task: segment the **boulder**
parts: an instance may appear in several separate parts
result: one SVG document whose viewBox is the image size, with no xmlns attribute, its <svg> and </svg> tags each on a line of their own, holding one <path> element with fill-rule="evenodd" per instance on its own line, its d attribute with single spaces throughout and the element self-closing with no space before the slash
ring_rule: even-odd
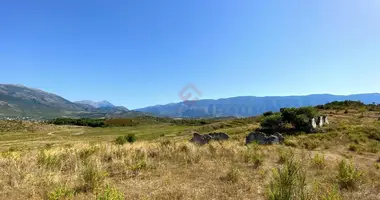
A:
<svg viewBox="0 0 380 200">
<path fill-rule="evenodd" d="M 281 143 L 282 144 L 283 143 L 285 139 L 283 135 L 281 133 L 275 132 L 277 133 L 272 134 L 278 138 L 280 144 Z"/>
<path fill-rule="evenodd" d="M 328 124 L 327 125 L 329 124 L 328 117 L 327 116 L 323 116 L 323 120 L 324 124 Z"/>
<path fill-rule="evenodd" d="M 249 143 L 255 142 L 259 144 L 265 144 L 266 142 L 266 137 L 265 133 L 261 132 L 251 132 L 246 138 L 246 144 L 251 144 Z"/>
<path fill-rule="evenodd" d="M 321 116 L 320 115 L 317 119 L 317 126 L 319 127 L 323 127 L 324 123 L 323 122 L 323 117 Z"/>
<path fill-rule="evenodd" d="M 225 133 L 220 132 L 218 133 L 212 133 L 208 134 L 211 138 L 211 140 L 221 141 L 222 140 L 228 140 L 229 138 L 229 136 Z"/>
<path fill-rule="evenodd" d="M 267 137 L 265 141 L 265 144 L 271 145 L 272 144 L 279 144 L 279 138 L 278 137 L 274 135 L 271 135 Z"/>
<path fill-rule="evenodd" d="M 211 139 L 212 138 L 208 135 L 200 135 L 199 133 L 195 133 L 194 132 L 193 137 L 190 141 L 191 142 L 201 145 L 207 144 Z"/>
<path fill-rule="evenodd" d="M 312 118 L 310 121 L 311 129 L 316 129 L 317 128 L 317 124 L 315 118 Z"/>
<path fill-rule="evenodd" d="M 229 139 L 229 136 L 225 133 L 221 133 L 222 132 L 218 133 L 214 133 L 206 134 L 202 135 L 198 133 L 194 133 L 193 136 L 193 138 L 189 141 L 200 145 L 202 145 L 209 143 L 212 140 L 218 141 L 227 140 Z"/>
<path fill-rule="evenodd" d="M 284 137 L 279 133 L 275 133 L 272 135 L 268 136 L 267 137 L 265 133 L 261 132 L 251 132 L 246 138 L 246 144 L 249 144 L 255 142 L 259 144 L 276 144 L 283 143 L 284 139 Z"/>
</svg>

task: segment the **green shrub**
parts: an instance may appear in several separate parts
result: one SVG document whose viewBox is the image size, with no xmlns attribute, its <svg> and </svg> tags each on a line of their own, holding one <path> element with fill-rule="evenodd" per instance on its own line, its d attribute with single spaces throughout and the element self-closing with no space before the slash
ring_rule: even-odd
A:
<svg viewBox="0 0 380 200">
<path fill-rule="evenodd" d="M 128 142 L 128 143 L 132 143 L 136 141 L 136 138 L 134 134 L 129 134 L 126 136 L 118 136 L 116 139 L 115 143 L 121 145 L 122 145 Z"/>
<path fill-rule="evenodd" d="M 264 155 L 257 150 L 250 148 L 245 152 L 244 156 L 244 160 L 246 163 L 253 164 L 255 168 L 261 166 L 264 161 Z"/>
<path fill-rule="evenodd" d="M 116 188 L 112 187 L 111 188 L 108 184 L 106 188 L 101 194 L 98 195 L 96 199 L 99 200 L 124 200 L 125 198 L 123 193 Z"/>
<path fill-rule="evenodd" d="M 48 200 L 54 200 L 71 199 L 74 195 L 74 191 L 66 187 L 61 186 L 56 188 L 55 187 L 54 191 L 53 191 L 48 194 Z"/>
<path fill-rule="evenodd" d="M 293 160 L 294 156 L 294 152 L 290 149 L 284 148 L 280 148 L 278 151 L 279 156 L 278 163 L 282 164 L 285 163 L 290 160 Z"/>
<path fill-rule="evenodd" d="M 121 145 L 125 144 L 127 141 L 125 136 L 118 136 L 115 141 L 116 144 Z"/>
<path fill-rule="evenodd" d="M 273 115 L 273 112 L 271 111 L 267 111 L 269 112 L 265 112 L 264 111 L 263 116 L 265 116 L 265 117 Z"/>
<path fill-rule="evenodd" d="M 37 156 L 37 163 L 40 165 L 45 167 L 49 169 L 53 169 L 60 168 L 63 161 L 63 155 L 57 154 L 55 154 L 51 152 L 43 150 L 41 150 Z"/>
<path fill-rule="evenodd" d="M 285 124 L 291 124 L 296 130 L 303 131 L 310 131 L 309 124 L 310 120 L 318 115 L 318 113 L 316 109 L 312 107 L 303 107 L 299 108 L 282 108 L 280 109 L 280 113 L 270 114 L 272 115 L 266 114 L 261 123 L 261 127 L 264 129 L 276 130 L 283 128 Z"/>
<path fill-rule="evenodd" d="M 341 188 L 346 189 L 356 189 L 362 175 L 362 172 L 355 168 L 352 163 L 348 163 L 344 160 L 343 160 L 339 163 L 338 168 L 338 173 L 339 171 L 337 178 L 339 184 Z"/>
<path fill-rule="evenodd" d="M 86 164 L 80 173 L 80 178 L 82 179 L 83 183 L 81 190 L 86 192 L 88 191 L 92 191 L 95 189 L 99 188 L 103 182 L 106 176 L 106 173 L 102 171 L 94 164 L 89 163 L 87 164 Z"/>
<path fill-rule="evenodd" d="M 261 127 L 265 128 L 266 129 L 270 129 L 275 130 L 281 128 L 283 124 L 283 120 L 281 114 L 278 113 L 278 114 L 271 115 L 263 118 L 263 119 L 261 123 Z"/>
<path fill-rule="evenodd" d="M 338 188 L 336 187 L 331 187 L 330 189 L 325 192 L 326 193 L 321 196 L 321 200 L 341 200 L 343 199 L 340 193 Z"/>
<path fill-rule="evenodd" d="M 319 169 L 324 169 L 326 167 L 326 163 L 324 155 L 321 155 L 317 153 L 313 158 L 312 161 L 313 166 Z"/>
<path fill-rule="evenodd" d="M 306 172 L 301 168 L 299 163 L 295 161 L 293 157 L 287 160 L 284 165 L 278 168 L 273 171 L 273 176 L 268 186 L 268 199 L 273 200 L 288 200 L 295 199 L 306 200 L 311 199 L 306 189 Z"/>
<path fill-rule="evenodd" d="M 129 134 L 126 136 L 126 140 L 130 143 L 132 143 L 136 141 L 136 136 L 133 134 Z"/>
</svg>

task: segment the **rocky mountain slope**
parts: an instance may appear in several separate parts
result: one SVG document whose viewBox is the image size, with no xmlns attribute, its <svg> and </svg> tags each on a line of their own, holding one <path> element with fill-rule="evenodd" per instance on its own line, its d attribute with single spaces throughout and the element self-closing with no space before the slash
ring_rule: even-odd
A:
<svg viewBox="0 0 380 200">
<path fill-rule="evenodd" d="M 49 118 L 56 117 L 111 117 L 115 116 L 122 117 L 141 115 L 141 113 L 130 111 L 126 107 L 111 106 L 113 107 L 105 106 L 107 102 L 99 102 L 99 106 L 95 107 L 87 104 L 74 103 L 57 95 L 40 90 L 26 87 L 22 85 L 4 84 L 0 84 L 0 116 L 29 117 Z"/>
<path fill-rule="evenodd" d="M 91 106 L 95 108 L 115 108 L 116 106 L 109 102 L 104 100 L 104 101 L 97 102 L 89 100 L 84 100 L 80 101 L 75 101 L 74 103 L 85 105 L 87 105 Z"/>
</svg>

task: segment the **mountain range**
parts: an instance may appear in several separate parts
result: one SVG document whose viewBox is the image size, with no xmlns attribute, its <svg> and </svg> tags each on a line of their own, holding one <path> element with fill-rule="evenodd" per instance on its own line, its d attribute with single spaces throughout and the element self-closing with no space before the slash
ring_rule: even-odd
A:
<svg viewBox="0 0 380 200">
<path fill-rule="evenodd" d="M 228 98 L 213 100 L 212 99 L 206 100 L 189 101 L 171 104 L 154 106 L 138 109 L 136 110 L 138 111 L 158 116 L 179 117 L 226 117 L 230 116 L 241 117 L 255 116 L 263 113 L 267 111 L 278 111 L 282 108 L 287 107 L 294 107 L 313 106 L 325 104 L 334 101 L 341 101 L 348 100 L 361 101 L 367 104 L 374 103 L 380 103 L 380 94 L 376 93 L 370 93 L 368 94 L 342 95 L 321 94 L 317 94 L 302 96 L 271 96 L 265 97 L 245 96 Z"/>
<path fill-rule="evenodd" d="M 141 115 L 147 115 L 162 116 L 180 118 L 191 118 L 228 117 L 232 116 L 239 117 L 255 116 L 267 111 L 278 111 L 284 107 L 293 107 L 312 106 L 324 104 L 334 101 L 352 100 L 359 101 L 366 103 L 380 103 L 380 94 L 376 93 L 348 95 L 317 94 L 302 96 L 274 96 L 264 97 L 246 96 L 218 99 L 209 99 L 193 101 L 188 101 L 163 105 L 159 105 L 133 110 L 129 110 L 122 106 L 116 106 L 107 101 L 96 102 L 87 100 L 72 102 L 60 96 L 37 89 L 30 88 L 22 85 L 6 84 L 0 84 L 0 117 L 10 116 L 15 117 L 34 117 L 43 118 L 66 117 L 110 118 L 118 118 L 133 117 Z"/>
<path fill-rule="evenodd" d="M 91 101 L 82 101 L 79 103 L 72 102 L 57 95 L 37 89 L 26 87 L 22 85 L 6 84 L 0 84 L 0 116 L 23 117 L 49 118 L 60 117 L 86 117 L 93 118 L 116 117 L 127 117 L 139 115 L 143 115 L 144 114 L 134 111 L 130 111 L 126 108 L 121 106 L 116 106 L 106 101 L 88 103 Z"/>
</svg>

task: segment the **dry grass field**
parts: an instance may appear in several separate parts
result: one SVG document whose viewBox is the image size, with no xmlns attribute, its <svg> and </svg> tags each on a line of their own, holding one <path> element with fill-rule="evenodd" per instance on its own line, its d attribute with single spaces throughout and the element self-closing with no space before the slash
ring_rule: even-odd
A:
<svg viewBox="0 0 380 200">
<path fill-rule="evenodd" d="M 9 124 L 12 122 L 1 122 L 0 143 L 0 199 L 100 199 L 104 200 L 133 199 L 256 199 L 284 200 L 286 199 L 313 200 L 365 199 L 370 200 L 380 199 L 380 114 L 376 112 L 361 112 L 353 110 L 348 113 L 340 112 L 325 112 L 329 117 L 331 124 L 320 133 L 286 136 L 285 144 L 268 146 L 255 144 L 245 145 L 245 135 L 259 126 L 254 120 L 241 124 L 230 126 L 229 122 L 197 126 L 179 126 L 160 124 L 118 128 L 87 128 L 71 126 L 59 126 L 36 124 Z M 232 137 L 227 142 L 214 142 L 200 147 L 189 142 L 191 132 L 196 130 L 201 132 L 222 131 L 229 133 Z M 117 136 L 130 133 L 136 134 L 137 142 L 131 144 L 117 145 L 114 141 Z"/>
</svg>

